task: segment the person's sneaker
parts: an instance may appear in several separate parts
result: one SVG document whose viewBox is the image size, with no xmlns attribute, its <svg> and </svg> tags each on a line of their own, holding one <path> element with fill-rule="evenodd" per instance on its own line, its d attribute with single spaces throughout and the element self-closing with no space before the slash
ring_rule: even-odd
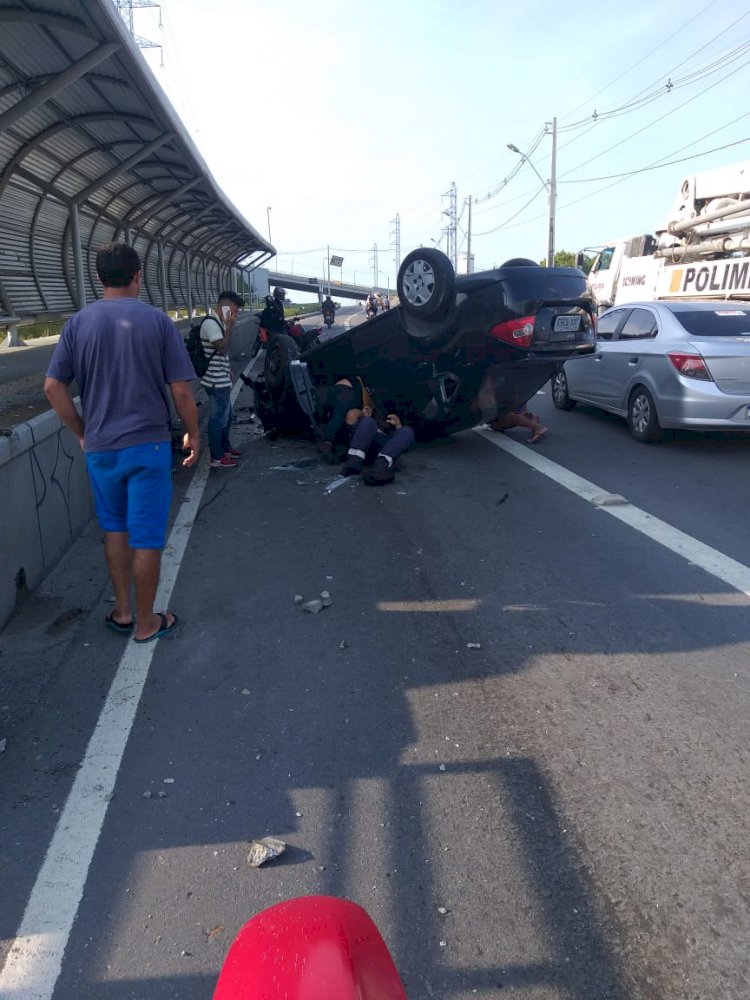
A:
<svg viewBox="0 0 750 1000">
<path fill-rule="evenodd" d="M 238 463 L 229 455 L 225 455 L 220 459 L 211 458 L 210 467 L 213 468 L 233 468 L 238 466 Z"/>
<path fill-rule="evenodd" d="M 243 453 L 242 451 L 234 448 L 230 448 L 230 450 L 225 453 L 224 457 L 229 457 L 235 459 L 242 457 Z"/>
<path fill-rule="evenodd" d="M 359 475 L 362 469 L 363 461 L 359 456 L 353 455 L 347 455 L 345 458 L 345 463 L 341 469 L 339 475 L 346 477 Z"/>
<path fill-rule="evenodd" d="M 382 455 L 377 457 L 372 466 L 367 470 L 363 476 L 364 482 L 368 485 L 372 486 L 385 485 L 394 481 L 395 475 L 392 464 L 389 464 L 386 458 Z"/>
</svg>

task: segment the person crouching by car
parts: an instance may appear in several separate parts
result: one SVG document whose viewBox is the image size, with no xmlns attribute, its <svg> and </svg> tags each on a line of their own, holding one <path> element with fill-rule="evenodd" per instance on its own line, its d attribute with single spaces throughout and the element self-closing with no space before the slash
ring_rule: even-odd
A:
<svg viewBox="0 0 750 1000">
<path fill-rule="evenodd" d="M 333 388 L 330 419 L 323 430 L 327 454 L 342 438 L 348 438 L 348 446 L 343 467 L 339 474 L 345 477 L 359 475 L 365 465 L 369 466 L 362 476 L 366 484 L 372 486 L 385 485 L 393 482 L 395 475 L 394 465 L 398 457 L 410 448 L 414 441 L 414 432 L 410 427 L 404 426 L 398 414 L 390 413 L 381 421 L 375 418 L 373 402 L 367 389 L 361 379 L 352 380 L 344 378 L 339 380 Z"/>
</svg>

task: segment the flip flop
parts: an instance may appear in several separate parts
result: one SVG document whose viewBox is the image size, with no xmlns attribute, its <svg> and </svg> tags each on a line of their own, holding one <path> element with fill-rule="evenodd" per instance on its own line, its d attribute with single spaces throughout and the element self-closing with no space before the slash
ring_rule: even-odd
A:
<svg viewBox="0 0 750 1000">
<path fill-rule="evenodd" d="M 549 433 L 549 429 L 545 429 L 542 431 L 538 432 L 532 436 L 529 440 L 529 444 L 536 444 L 543 440 Z"/>
<path fill-rule="evenodd" d="M 113 617 L 113 613 L 110 613 L 105 619 L 105 625 L 117 632 L 122 633 L 129 633 L 133 628 L 133 623 L 132 619 L 129 623 L 121 622 L 117 622 Z"/>
<path fill-rule="evenodd" d="M 145 643 L 153 641 L 171 633 L 175 631 L 181 623 L 175 614 L 173 617 L 173 622 L 169 624 L 166 614 L 158 613 L 161 623 L 161 627 L 153 634 L 143 639 L 133 638 L 133 641 L 137 643 Z"/>
</svg>

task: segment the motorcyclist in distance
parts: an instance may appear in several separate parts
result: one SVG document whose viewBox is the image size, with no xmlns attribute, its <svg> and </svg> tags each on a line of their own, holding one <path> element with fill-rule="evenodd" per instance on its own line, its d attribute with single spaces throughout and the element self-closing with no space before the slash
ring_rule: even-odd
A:
<svg viewBox="0 0 750 1000">
<path fill-rule="evenodd" d="M 329 294 L 327 295 L 322 304 L 322 312 L 324 320 L 333 319 L 335 314 L 335 306 Z"/>
</svg>

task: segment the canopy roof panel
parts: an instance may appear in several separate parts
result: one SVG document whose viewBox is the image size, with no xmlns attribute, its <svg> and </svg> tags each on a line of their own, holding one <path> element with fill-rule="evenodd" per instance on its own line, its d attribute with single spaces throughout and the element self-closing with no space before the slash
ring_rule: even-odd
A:
<svg viewBox="0 0 750 1000">
<path fill-rule="evenodd" d="M 52 311 L 51 300 L 75 309 L 98 292 L 81 274 L 92 271 L 92 257 L 105 239 L 129 239 L 146 257 L 157 259 L 162 272 L 151 285 L 160 287 L 163 307 L 180 305 L 171 290 L 203 286 L 207 297 L 230 276 L 231 267 L 254 268 L 276 252 L 225 196 L 154 77 L 111 0 L 0 0 L 0 313 L 19 315 Z M 75 259 L 79 241 L 84 259 L 83 268 Z"/>
</svg>

